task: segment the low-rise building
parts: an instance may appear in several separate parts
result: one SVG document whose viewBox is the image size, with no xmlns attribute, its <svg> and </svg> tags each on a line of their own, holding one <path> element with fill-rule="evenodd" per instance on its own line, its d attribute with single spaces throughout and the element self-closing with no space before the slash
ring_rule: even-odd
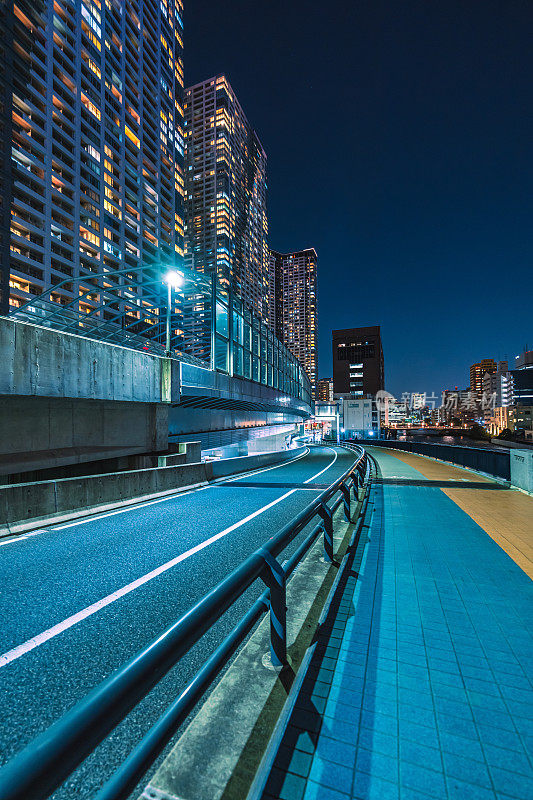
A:
<svg viewBox="0 0 533 800">
<path fill-rule="evenodd" d="M 477 423 L 483 422 L 482 392 L 474 391 L 469 388 L 460 390 L 456 389 L 452 390 L 444 390 L 442 393 L 442 403 L 441 410 L 442 424 L 452 427 L 469 427 Z"/>
<path fill-rule="evenodd" d="M 494 408 L 490 417 L 486 422 L 486 426 L 487 430 L 491 436 L 497 436 L 505 429 L 512 429 L 513 422 L 512 421 L 514 410 L 508 406 L 498 406 Z"/>
<path fill-rule="evenodd" d="M 410 411 L 407 402 L 403 400 L 398 400 L 393 397 L 385 399 L 382 405 L 381 418 L 381 422 L 383 426 L 397 427 L 399 425 L 405 425 L 407 419 L 410 415 Z"/>
<path fill-rule="evenodd" d="M 379 437 L 381 428 L 380 423 L 380 417 L 376 401 L 370 397 L 355 397 L 345 396 L 336 399 L 332 402 L 320 401 L 315 402 L 315 413 L 314 422 L 322 424 L 323 435 L 339 439 Z"/>
<path fill-rule="evenodd" d="M 380 417 L 376 402 L 373 398 L 343 399 L 343 418 L 344 438 L 366 438 L 369 436 L 379 436 L 380 430 Z"/>
</svg>

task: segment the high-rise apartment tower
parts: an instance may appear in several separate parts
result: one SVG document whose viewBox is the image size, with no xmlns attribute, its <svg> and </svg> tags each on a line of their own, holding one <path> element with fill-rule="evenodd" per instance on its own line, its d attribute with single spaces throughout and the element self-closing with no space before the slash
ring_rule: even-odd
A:
<svg viewBox="0 0 533 800">
<path fill-rule="evenodd" d="M 9 103 L 1 122 L 4 148 L 8 145 L 9 168 L 3 167 L 0 259 L 4 274 L 9 270 L 9 292 L 3 292 L 2 311 L 18 307 L 41 290 L 69 278 L 131 268 L 132 280 L 158 279 L 164 269 L 182 262 L 183 252 L 183 85 L 182 0 L 50 0 L 8 2 L 2 5 L 14 59 L 7 58 L 13 76 L 5 75 L 2 90 Z M 79 292 L 67 283 L 59 288 L 54 301 L 64 304 Z M 90 298 L 81 310 L 91 311 Z"/>
<path fill-rule="evenodd" d="M 317 274 L 318 258 L 314 247 L 302 250 L 283 254 L 270 249 L 270 281 L 271 309 L 269 324 L 279 338 L 299 360 L 311 381 L 313 397 L 316 397 L 317 375 Z"/>
<path fill-rule="evenodd" d="M 186 262 L 189 267 L 207 274 L 216 274 L 218 286 L 235 292 L 249 308 L 255 312 L 267 323 L 269 319 L 269 296 L 266 195 L 266 154 L 256 133 L 250 125 L 228 79 L 222 74 L 187 88 L 185 103 L 185 137 L 186 145 L 185 168 L 186 196 Z"/>
</svg>

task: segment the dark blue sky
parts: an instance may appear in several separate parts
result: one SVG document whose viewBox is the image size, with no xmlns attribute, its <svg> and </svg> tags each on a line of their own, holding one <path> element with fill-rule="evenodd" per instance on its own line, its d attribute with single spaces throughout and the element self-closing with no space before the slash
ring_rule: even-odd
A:
<svg viewBox="0 0 533 800">
<path fill-rule="evenodd" d="M 533 3 L 529 0 L 321 0 L 186 0 L 186 82 L 190 84 L 225 71 L 268 154 L 270 245 L 284 251 L 315 245 L 319 255 L 319 376 L 331 374 L 331 328 L 381 324 L 385 358 L 386 388 L 399 396 L 403 391 L 439 391 L 448 387 L 469 385 L 469 364 L 486 357 L 514 359 L 526 343 L 533 348 L 533 88 Z"/>
</svg>

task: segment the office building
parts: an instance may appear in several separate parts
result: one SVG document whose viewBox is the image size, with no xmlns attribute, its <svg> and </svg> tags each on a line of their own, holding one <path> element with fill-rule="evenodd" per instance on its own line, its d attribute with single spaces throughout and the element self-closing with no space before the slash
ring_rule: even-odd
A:
<svg viewBox="0 0 533 800">
<path fill-rule="evenodd" d="M 527 349 L 519 356 L 515 357 L 514 367 L 509 373 L 512 380 L 512 401 L 515 406 L 533 406 L 533 351 Z"/>
<path fill-rule="evenodd" d="M 498 366 L 494 359 L 485 359 L 470 366 L 470 390 L 481 394 L 483 389 L 483 376 L 487 373 L 491 374 L 497 372 Z"/>
<path fill-rule="evenodd" d="M 338 330 L 332 331 L 333 367 L 333 381 L 334 395 L 349 394 L 356 396 L 374 395 L 379 391 L 384 389 L 384 361 L 380 330 L 380 326 L 372 326 Z"/>
<path fill-rule="evenodd" d="M 514 370 L 533 370 L 533 350 L 524 350 L 521 355 L 515 356 L 515 361 L 513 367 Z"/>
<path fill-rule="evenodd" d="M 3 309 L 18 307 L 45 288 L 68 279 L 131 268 L 131 281 L 156 280 L 150 291 L 161 292 L 159 277 L 183 258 L 183 167 L 182 96 L 183 86 L 182 3 L 151 0 L 54 0 L 46 0 L 39 9 L 34 2 L 8 4 L 14 10 L 13 41 L 15 56 L 9 111 L 12 115 L 10 172 L 2 189 L 4 208 L 2 242 L 9 236 L 9 251 L 1 250 L 3 271 L 10 260 L 9 299 L 4 294 Z M 67 283 L 59 287 L 53 301 L 63 305 L 79 295 L 77 285 Z M 81 310 L 91 314 L 92 302 L 85 297 Z M 146 289 L 137 287 L 132 292 L 144 296 Z"/>
<path fill-rule="evenodd" d="M 244 301 L 245 305 L 268 324 L 269 320 L 269 260 L 267 243 L 266 180 L 266 154 L 256 133 L 251 126 L 227 78 L 223 75 L 218 75 L 186 89 L 185 111 L 186 263 L 190 268 L 209 275 L 216 274 L 218 285 L 227 290 L 231 289 Z"/>
<path fill-rule="evenodd" d="M 331 402 L 333 399 L 333 382 L 331 378 L 324 378 L 318 380 L 317 385 L 317 400 L 327 402 Z"/>
<path fill-rule="evenodd" d="M 313 397 L 316 397 L 317 379 L 317 276 L 318 258 L 314 247 L 283 254 L 270 249 L 270 283 L 271 305 L 274 309 L 269 318 L 269 324 L 279 338 L 298 359 L 311 381 Z"/>
<path fill-rule="evenodd" d="M 530 401 L 529 405 L 523 404 L 518 405 L 511 411 L 511 418 L 510 427 L 518 436 L 527 440 L 533 440 L 533 403 Z"/>
<path fill-rule="evenodd" d="M 407 424 L 407 420 L 411 420 L 411 412 L 407 400 L 399 400 L 391 396 L 386 398 L 382 401 L 381 420 L 383 427 L 396 427 Z"/>
</svg>

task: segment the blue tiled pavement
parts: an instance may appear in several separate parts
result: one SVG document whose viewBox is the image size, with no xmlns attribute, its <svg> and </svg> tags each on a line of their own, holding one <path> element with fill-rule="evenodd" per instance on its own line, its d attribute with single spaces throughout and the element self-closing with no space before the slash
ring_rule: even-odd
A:
<svg viewBox="0 0 533 800">
<path fill-rule="evenodd" d="M 532 675 L 533 651 L 530 631 L 533 605 L 532 582 L 498 545 L 436 486 L 386 485 L 372 486 L 368 527 L 364 529 L 348 572 L 338 586 L 328 617 L 320 632 L 313 658 L 265 790 L 263 800 L 398 800 L 458 800 L 533 799 L 533 689 L 528 676 Z M 381 475 L 425 480 L 421 473 L 388 454 L 378 452 Z"/>
</svg>

